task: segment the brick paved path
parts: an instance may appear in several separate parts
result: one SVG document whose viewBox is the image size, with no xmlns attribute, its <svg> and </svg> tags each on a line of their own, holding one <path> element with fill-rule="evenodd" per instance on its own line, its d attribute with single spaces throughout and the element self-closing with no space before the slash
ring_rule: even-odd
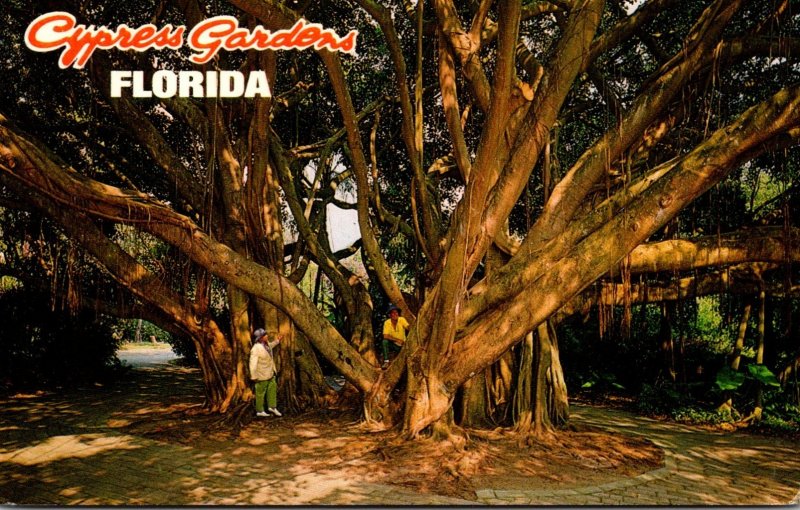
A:
<svg viewBox="0 0 800 510">
<path fill-rule="evenodd" d="M 571 420 L 616 431 L 645 436 L 665 451 L 665 467 L 639 476 L 594 487 L 549 491 L 509 491 L 485 489 L 479 492 L 480 501 L 487 504 L 582 505 L 687 505 L 694 506 L 717 505 L 783 505 L 800 502 L 800 443 L 740 433 L 730 434 L 709 431 L 693 427 L 648 419 L 622 411 L 574 405 L 571 409 Z"/>
<path fill-rule="evenodd" d="M 129 384 L 57 395 L 13 399 L 0 402 L 0 504 L 165 505 L 209 504 L 291 505 L 296 504 L 429 505 L 489 504 L 580 505 L 621 504 L 625 505 L 672 504 L 694 505 L 787 504 L 797 497 L 800 486 L 800 444 L 740 434 L 719 434 L 640 418 L 618 411 L 581 407 L 573 408 L 574 421 L 647 436 L 666 451 L 666 466 L 646 474 L 598 486 L 544 491 L 477 489 L 475 502 L 419 493 L 396 486 L 343 479 L 334 467 L 297 464 L 290 469 L 276 469 L 234 450 L 167 443 L 124 433 L 119 427 L 155 411 L 187 405 L 187 395 L 200 395 L 196 371 L 150 364 Z"/>
</svg>

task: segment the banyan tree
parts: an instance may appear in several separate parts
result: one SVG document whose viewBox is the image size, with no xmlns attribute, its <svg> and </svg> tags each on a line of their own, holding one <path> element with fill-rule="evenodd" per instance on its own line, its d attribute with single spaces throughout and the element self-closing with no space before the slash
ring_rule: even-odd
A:
<svg viewBox="0 0 800 510">
<path fill-rule="evenodd" d="M 775 292 L 791 297 L 792 264 L 799 256 L 793 215 L 800 112 L 797 7 L 788 0 L 643 0 L 469 0 L 354 0 L 330 2 L 254 0 L 152 0 L 110 5 L 100 0 L 10 1 L 3 6 L 3 73 L 0 91 L 0 181 L 6 205 L 42 213 L 107 279 L 92 301 L 105 314 L 142 317 L 191 340 L 199 356 L 209 410 L 226 414 L 245 409 L 251 398 L 246 365 L 252 331 L 260 326 L 281 334 L 279 392 L 292 410 L 316 405 L 327 390 L 321 367 L 334 367 L 362 397 L 364 420 L 379 428 L 399 426 L 405 438 L 503 422 L 524 433 L 542 434 L 568 419 L 568 401 L 557 341 L 558 321 L 593 308 L 674 301 L 680 295 Z M 58 68 L 58 52 L 32 52 L 22 43 L 26 26 L 51 10 L 69 12 L 84 26 L 194 26 L 214 16 L 230 15 L 247 29 L 286 30 L 305 19 L 342 35 L 358 30 L 354 53 L 322 49 L 221 51 L 207 63 L 193 64 L 188 48 L 141 51 L 97 50 L 82 68 Z M 134 97 L 129 87 L 114 98 L 110 81 L 112 70 L 143 70 L 146 84 L 158 70 L 265 72 L 272 96 L 238 97 Z M 411 324 L 410 338 L 387 369 L 380 368 L 375 325 L 387 302 L 396 303 Z M 755 174 L 767 175 L 778 191 L 759 209 L 744 207 L 725 221 L 692 222 L 732 205 L 724 191 L 748 189 Z M 119 239 L 125 231 L 160 246 L 162 264 L 148 264 Z M 356 243 L 334 248 L 330 240 L 343 209 L 357 216 Z M 302 283 L 312 269 L 335 297 L 336 315 L 322 308 Z M 225 313 L 211 313 L 214 292 L 221 294 Z M 363 267 L 345 262 L 358 251 Z"/>
</svg>

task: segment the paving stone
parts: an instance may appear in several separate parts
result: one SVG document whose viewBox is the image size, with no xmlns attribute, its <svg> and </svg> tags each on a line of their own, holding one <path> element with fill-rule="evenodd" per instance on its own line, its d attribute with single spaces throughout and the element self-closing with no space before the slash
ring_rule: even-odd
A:
<svg viewBox="0 0 800 510">
<path fill-rule="evenodd" d="M 560 489 L 562 490 L 557 490 L 551 491 L 552 494 L 558 496 L 573 496 L 583 494 L 574 489 Z"/>
<path fill-rule="evenodd" d="M 499 490 L 493 490 L 498 499 L 515 498 L 525 497 L 525 491 L 517 490 Z"/>
<path fill-rule="evenodd" d="M 476 496 L 481 499 L 495 498 L 495 492 L 491 489 L 478 489 L 480 490 L 476 490 Z"/>
<path fill-rule="evenodd" d="M 614 496 L 604 495 L 600 497 L 600 504 L 605 505 L 622 505 L 625 498 L 618 496 Z"/>
<path fill-rule="evenodd" d="M 575 422 L 645 436 L 665 449 L 664 466 L 639 476 L 624 478 L 594 487 L 546 490 L 512 490 L 483 487 L 475 491 L 477 502 L 421 493 L 390 485 L 338 481 L 334 471 L 305 468 L 283 472 L 263 466 L 248 468 L 229 451 L 203 451 L 193 445 L 177 445 L 125 434 L 108 426 L 108 419 L 122 419 L 125 412 L 136 411 L 138 391 L 103 394 L 103 402 L 87 397 L 72 402 L 50 401 L 49 406 L 63 414 L 40 421 L 24 429 L 7 431 L 0 444 L 0 468 L 0 503 L 52 505 L 138 505 L 143 506 L 213 504 L 228 506 L 250 504 L 403 505 L 550 505 L 565 506 L 588 505 L 751 505 L 800 503 L 800 443 L 752 436 L 727 436 L 675 424 L 646 419 L 615 410 L 576 407 L 573 415 Z M 42 406 L 32 401 L 0 405 L 0 423 L 13 424 L 27 406 Z M 310 481 L 333 481 L 315 498 Z M 270 485 L 259 483 L 266 477 Z M 350 464 L 362 462 L 356 458 Z"/>
</svg>

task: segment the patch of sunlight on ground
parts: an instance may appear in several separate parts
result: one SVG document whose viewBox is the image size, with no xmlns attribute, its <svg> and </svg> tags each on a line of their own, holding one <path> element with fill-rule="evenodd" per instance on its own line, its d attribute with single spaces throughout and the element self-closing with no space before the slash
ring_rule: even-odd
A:
<svg viewBox="0 0 800 510">
<path fill-rule="evenodd" d="M 4 462 L 28 466 L 37 465 L 70 458 L 81 458 L 90 457 L 106 451 L 138 449 L 142 447 L 134 444 L 131 436 L 107 436 L 100 434 L 76 434 L 72 435 L 53 436 L 36 445 L 21 449 L 13 450 L 0 450 L 0 462 Z"/>
<path fill-rule="evenodd" d="M 300 437 L 307 438 L 317 438 L 321 435 L 318 429 L 315 427 L 303 424 L 304 425 L 297 426 L 294 431 L 295 435 Z"/>
<path fill-rule="evenodd" d="M 285 480 L 268 485 L 252 486 L 249 504 L 260 505 L 282 504 L 289 505 L 297 505 L 310 504 L 333 494 L 339 490 L 346 495 L 353 482 L 341 479 L 339 473 L 306 473 L 289 480 Z M 356 494 L 352 494 L 353 501 L 339 501 L 340 504 L 354 503 L 363 498 Z"/>
<path fill-rule="evenodd" d="M 18 393 L 11 396 L 12 399 L 32 399 L 40 397 L 49 393 L 43 390 L 39 390 L 34 393 Z"/>
</svg>

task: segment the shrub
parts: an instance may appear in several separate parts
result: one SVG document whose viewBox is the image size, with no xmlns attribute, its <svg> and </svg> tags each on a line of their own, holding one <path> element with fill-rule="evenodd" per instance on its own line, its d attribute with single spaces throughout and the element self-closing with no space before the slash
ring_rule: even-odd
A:
<svg viewBox="0 0 800 510">
<path fill-rule="evenodd" d="M 657 415 L 667 415 L 674 409 L 681 407 L 684 401 L 684 397 L 678 392 L 671 388 L 663 386 L 658 388 L 648 384 L 643 384 L 639 395 L 637 396 L 636 407 L 638 411 L 644 414 Z"/>
<path fill-rule="evenodd" d="M 0 317 L 6 318 L 0 322 L 0 379 L 6 390 L 21 388 L 46 388 L 109 380 L 120 366 L 115 356 L 117 345 L 107 321 L 89 312 L 81 312 L 73 315 L 64 310 L 51 309 L 49 295 L 20 288 L 0 292 Z"/>
</svg>

